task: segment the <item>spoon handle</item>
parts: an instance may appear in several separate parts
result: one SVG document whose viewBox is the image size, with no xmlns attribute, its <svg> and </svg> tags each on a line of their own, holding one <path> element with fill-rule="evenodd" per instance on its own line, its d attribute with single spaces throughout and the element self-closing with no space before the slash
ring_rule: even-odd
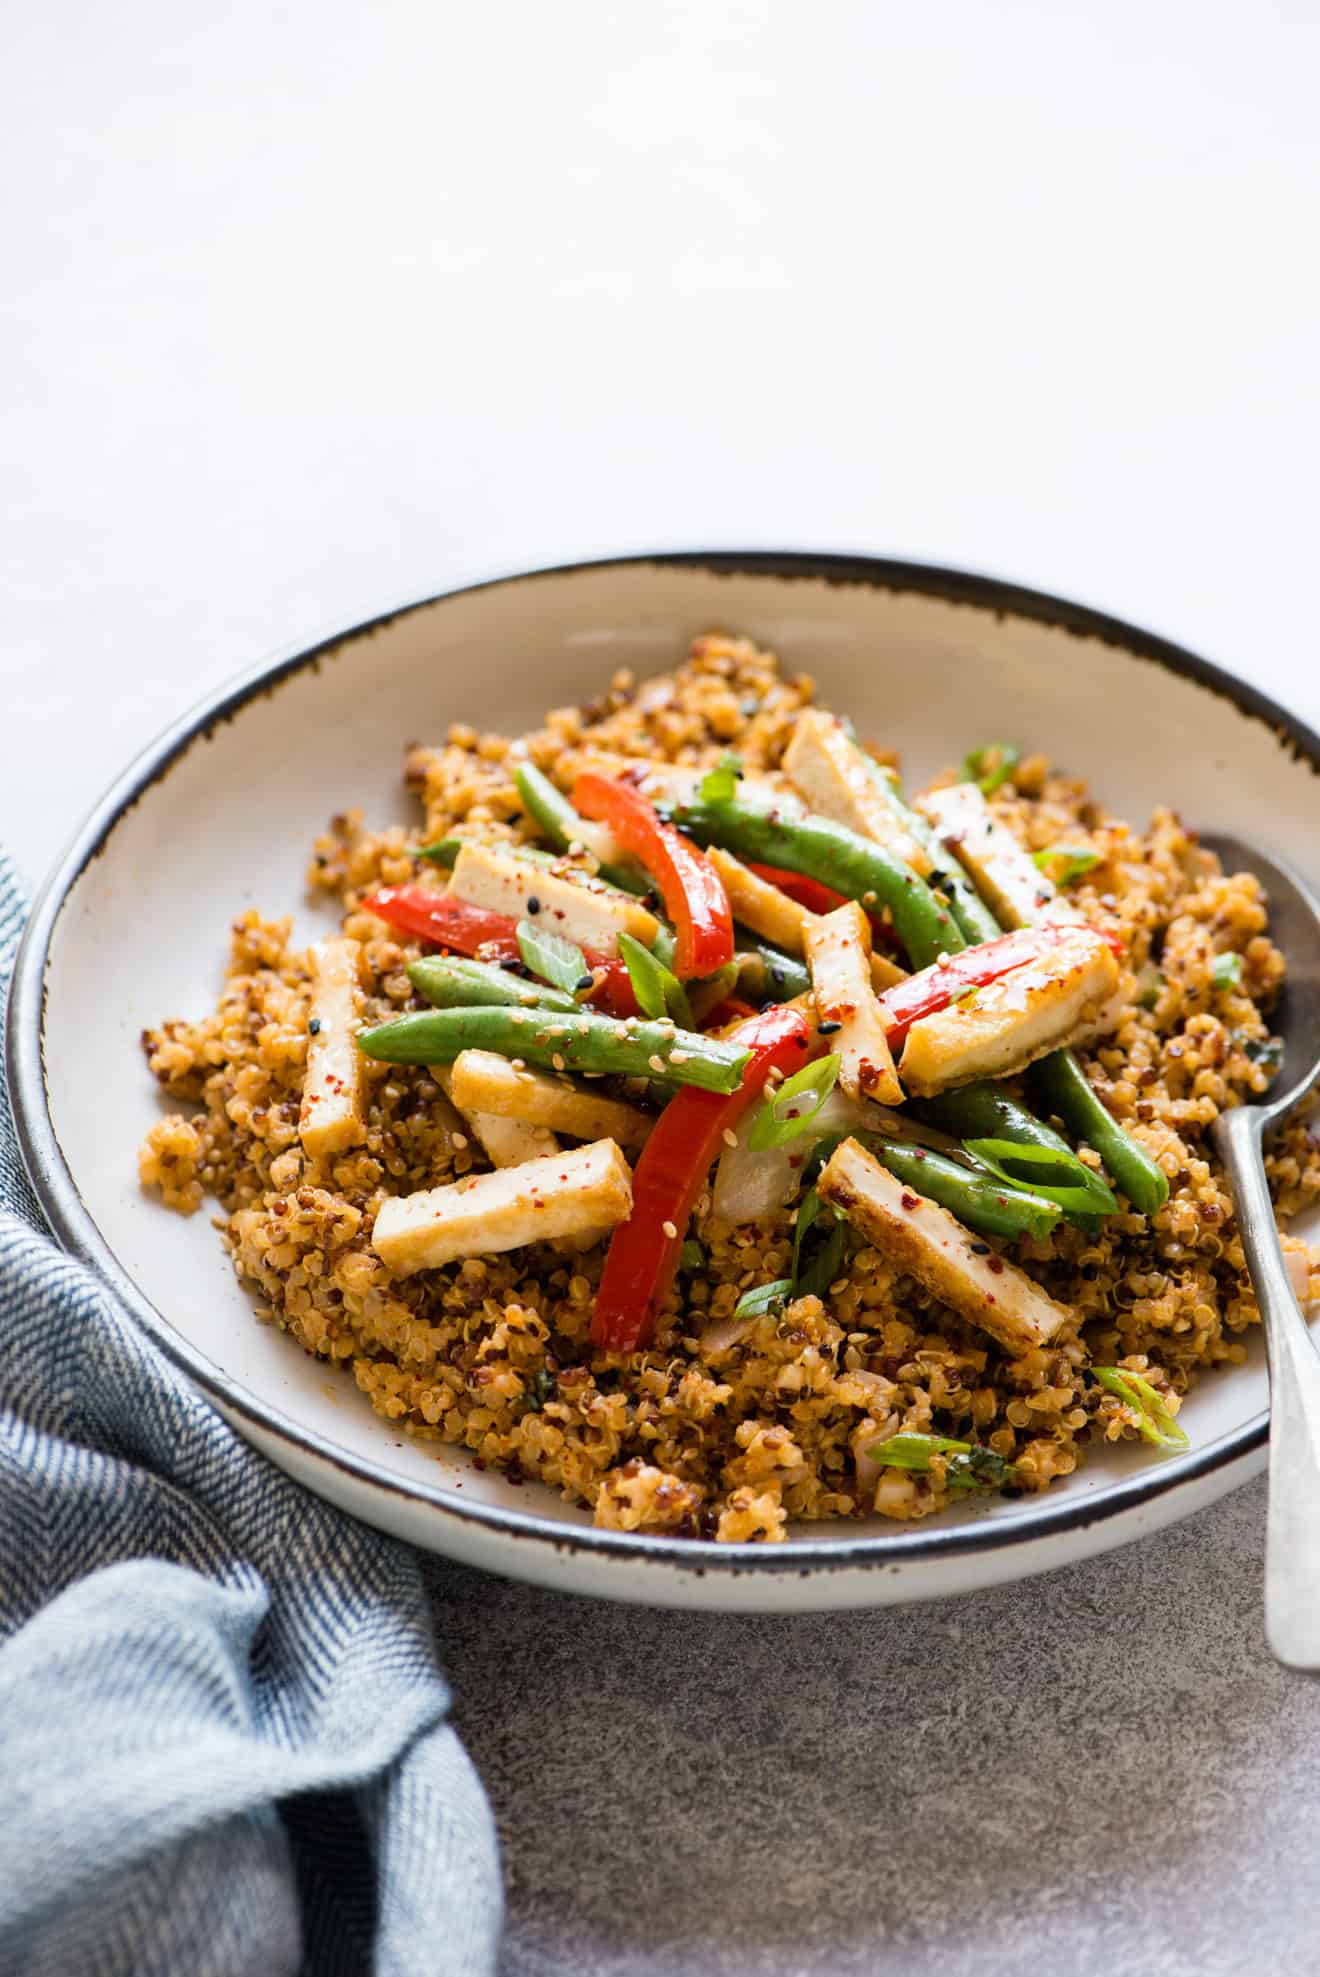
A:
<svg viewBox="0 0 1320 1977">
<path fill-rule="evenodd" d="M 1220 1114 L 1211 1131 L 1226 1166 L 1248 1269 L 1262 1316 L 1268 1354 L 1270 1387 L 1270 1456 L 1265 1588 L 1266 1634 L 1273 1653 L 1282 1664 L 1303 1671 L 1320 1671 L 1320 1361 L 1286 1271 L 1265 1175 L 1262 1143 L 1264 1120 L 1256 1107 L 1239 1107 Z"/>
</svg>

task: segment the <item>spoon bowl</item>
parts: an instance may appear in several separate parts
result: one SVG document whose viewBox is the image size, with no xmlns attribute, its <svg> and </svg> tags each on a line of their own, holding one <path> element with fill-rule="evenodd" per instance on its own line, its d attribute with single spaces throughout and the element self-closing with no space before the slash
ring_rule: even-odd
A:
<svg viewBox="0 0 1320 1977">
<path fill-rule="evenodd" d="M 1231 834 L 1201 833 L 1201 844 L 1218 855 L 1227 872 L 1248 872 L 1259 881 L 1269 900 L 1270 935 L 1287 958 L 1287 976 L 1274 1016 L 1274 1026 L 1283 1043 L 1282 1060 L 1268 1096 L 1250 1109 L 1260 1113 L 1266 1126 L 1278 1123 L 1306 1097 L 1320 1076 L 1320 902 L 1293 870 Z"/>
<path fill-rule="evenodd" d="M 1276 1018 L 1284 1056 L 1268 1101 L 1221 1112 L 1210 1131 L 1226 1167 L 1247 1265 L 1262 1316 L 1270 1376 L 1270 1468 L 1265 1588 L 1266 1633 L 1272 1650 L 1283 1665 L 1308 1673 L 1320 1672 L 1320 1360 L 1287 1272 L 1264 1168 L 1264 1136 L 1310 1094 L 1320 1075 L 1320 905 L 1298 876 L 1257 849 L 1229 835 L 1206 835 L 1202 840 L 1230 870 L 1252 872 L 1269 896 L 1271 934 L 1288 958 L 1288 975 Z"/>
</svg>

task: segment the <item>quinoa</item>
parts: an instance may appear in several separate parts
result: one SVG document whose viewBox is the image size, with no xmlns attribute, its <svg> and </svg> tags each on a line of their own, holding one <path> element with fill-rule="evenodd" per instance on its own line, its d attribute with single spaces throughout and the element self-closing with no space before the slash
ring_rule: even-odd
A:
<svg viewBox="0 0 1320 1977">
<path fill-rule="evenodd" d="M 176 1108 L 152 1127 L 138 1159 L 142 1183 L 181 1213 L 218 1201 L 222 1239 L 265 1316 L 307 1351 L 345 1370 L 376 1411 L 414 1437 L 465 1448 L 488 1468 L 546 1484 L 611 1528 L 752 1543 L 781 1541 L 791 1520 L 927 1516 L 954 1501 L 938 1458 L 924 1475 L 877 1467 L 868 1450 L 895 1431 L 969 1440 L 1012 1463 L 1015 1486 L 1034 1492 L 1071 1473 L 1094 1446 L 1137 1436 L 1134 1411 L 1085 1375 L 1090 1362 L 1138 1371 L 1174 1409 L 1201 1374 L 1245 1359 L 1244 1335 L 1260 1321 L 1222 1171 L 1206 1133 L 1220 1110 L 1263 1094 L 1273 1073 L 1269 1010 L 1285 971 L 1255 879 L 1226 873 L 1171 810 L 1156 809 L 1144 834 L 1109 816 L 1078 781 L 1038 756 L 1021 761 L 991 802 L 995 814 L 1029 850 L 1084 846 L 1098 860 L 1069 891 L 1089 921 L 1122 935 L 1138 991 L 1114 1032 L 1079 1054 L 1104 1103 L 1168 1175 L 1169 1201 L 1152 1220 L 1120 1211 L 1094 1235 L 1062 1223 L 1048 1239 L 1019 1242 L 1016 1259 L 1073 1317 L 1048 1345 L 1012 1357 L 871 1249 L 858 1248 L 830 1289 L 744 1321 L 731 1316 L 745 1290 L 788 1275 L 795 1209 L 736 1229 L 714 1223 L 707 1190 L 693 1225 L 703 1262 L 679 1275 L 646 1351 L 612 1356 L 590 1346 L 590 1314 L 606 1248 L 541 1245 L 396 1279 L 370 1246 L 380 1203 L 486 1169 L 484 1154 L 427 1069 L 364 1060 L 365 1134 L 351 1150 L 312 1160 L 298 1138 L 312 980 L 307 954 L 289 945 L 290 921 L 247 912 L 232 924 L 228 968 L 217 1008 L 196 1022 L 174 1018 L 142 1035 L 148 1066 Z M 357 810 L 340 812 L 312 848 L 308 885 L 338 907 L 342 932 L 359 945 L 362 1018 L 379 1023 L 416 1004 L 405 966 L 421 951 L 360 906 L 379 884 L 443 882 L 417 848 L 458 828 L 515 841 L 531 835 L 512 777 L 523 754 L 567 789 L 594 752 L 706 766 L 732 747 L 750 772 L 773 774 L 814 685 L 745 639 L 713 634 L 695 640 L 684 665 L 642 684 L 621 671 L 595 703 L 552 711 L 539 731 L 517 740 L 456 725 L 440 745 L 408 747 L 404 776 L 422 811 L 417 830 L 369 831 Z M 1300 1118 L 1274 1139 L 1266 1166 L 1280 1219 L 1296 1216 L 1320 1194 L 1320 1144 Z M 1312 1295 L 1320 1293 L 1320 1258 L 1289 1236 Z M 1216 988 L 1212 963 L 1228 950 L 1242 957 L 1238 981 Z"/>
</svg>

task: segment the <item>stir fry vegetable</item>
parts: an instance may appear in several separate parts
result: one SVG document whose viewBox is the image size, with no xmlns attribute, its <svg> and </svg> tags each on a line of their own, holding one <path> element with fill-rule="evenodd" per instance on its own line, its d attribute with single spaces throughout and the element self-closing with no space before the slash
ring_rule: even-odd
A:
<svg viewBox="0 0 1320 1977">
<path fill-rule="evenodd" d="M 745 1292 L 735 1316 L 771 1309 L 781 1297 L 826 1292 L 843 1262 L 847 1221 L 955 1308 L 1015 1351 L 1053 1336 L 1061 1309 L 981 1240 L 1043 1240 L 1064 1216 L 1090 1229 L 1118 1205 L 1110 1189 L 1062 1136 L 976 1072 L 980 1064 L 1018 1068 L 1076 1030 L 1115 987 L 1117 942 L 1088 928 L 983 806 L 1017 757 L 1000 747 L 968 760 L 979 780 L 906 806 L 896 782 L 834 717 L 809 713 L 798 723 L 784 766 L 811 809 L 764 781 L 749 784 L 733 756 L 703 774 L 660 764 L 579 773 L 571 801 L 527 759 L 513 770 L 522 805 L 558 854 L 589 855 L 609 885 L 533 847 L 454 839 L 427 848 L 455 868 L 451 892 L 385 887 L 366 904 L 402 930 L 451 951 L 411 965 L 413 984 L 437 1007 L 377 1026 L 359 1039 L 367 1056 L 455 1067 L 449 1087 L 470 1110 L 639 1147 L 631 1213 L 613 1235 L 593 1313 L 593 1342 L 617 1353 L 646 1344 L 681 1261 L 692 1209 L 718 1154 L 734 1149 L 738 1188 L 717 1190 L 717 1201 L 772 1205 L 799 1191 L 791 1276 Z M 1033 1088 L 1134 1184 L 1134 1206 L 1159 1192 L 1104 1109 L 1066 1053 L 1055 1052 L 1032 1071 Z M 646 1078 L 669 1099 L 658 1118 L 547 1072 Z M 897 941 L 917 972 L 907 976 L 870 950 L 873 936 Z M 771 1004 L 718 1039 L 708 1030 L 740 1014 L 742 990 Z M 736 946 L 735 911 L 776 944 Z M 668 926 L 638 902 L 650 888 L 662 900 Z M 626 1015 L 624 1022 L 581 1008 L 584 997 Z M 513 980 L 506 968 L 515 955 L 538 980 Z M 815 1013 L 789 1006 L 812 987 Z M 749 1132 L 738 1124 L 770 1088 Z M 1002 933 L 995 908 L 1023 922 Z M 971 1445 L 948 1445 L 951 1457 L 977 1456 Z M 749 1161 L 766 1162 L 763 1189 Z"/>
<path fill-rule="evenodd" d="M 1063 1051 L 1043 1060 L 1031 1070 L 1030 1083 L 1046 1105 L 1064 1121 L 1080 1141 L 1093 1147 L 1119 1190 L 1139 1213 L 1153 1217 L 1167 1202 L 1169 1187 L 1168 1178 L 1148 1152 L 1130 1137 L 1106 1109 L 1071 1051 Z"/>
<path fill-rule="evenodd" d="M 430 886 L 402 885 L 382 888 L 362 902 L 364 909 L 411 938 L 427 941 L 456 953 L 493 962 L 521 960 L 514 919 L 507 914 L 486 911 Z"/>
<path fill-rule="evenodd" d="M 407 1015 L 360 1034 L 359 1046 L 368 1056 L 388 1062 L 419 1064 L 451 1063 L 466 1049 L 487 1050 L 548 1069 L 627 1076 L 697 1087 L 716 1094 L 737 1092 L 748 1050 L 667 1024 L 635 1020 L 623 1022 L 580 1010 L 571 1018 L 554 1011 L 531 1011 L 489 1007 L 438 1009 Z"/>
<path fill-rule="evenodd" d="M 1122 1368 L 1094 1366 L 1090 1369 L 1096 1382 L 1120 1399 L 1131 1410 L 1138 1432 L 1143 1439 L 1167 1451 L 1181 1451 L 1189 1446 L 1188 1437 L 1164 1399 L 1151 1384 L 1134 1372 Z"/>
<path fill-rule="evenodd" d="M 575 996 L 540 981 L 528 981 L 500 967 L 460 956 L 427 956 L 408 964 L 408 979 L 427 1002 L 437 1007 L 467 1007 L 485 1005 L 554 1009 L 562 1013 L 576 1013 L 578 1006 Z M 589 972 L 585 978 L 588 986 L 593 982 Z"/>
<path fill-rule="evenodd" d="M 1080 1227 L 1095 1227 L 1099 1217 L 1112 1212 L 1117 1203 L 1099 1175 L 1084 1163 L 1068 1142 L 998 1086 L 978 1081 L 922 1102 L 920 1116 L 969 1145 L 993 1149 L 994 1172 L 1014 1187 L 1023 1187 L 1057 1202 Z"/>
<path fill-rule="evenodd" d="M 802 1011 L 783 1006 L 760 1013 L 738 1027 L 726 1044 L 742 1067 L 740 1081 L 723 1100 L 705 1092 L 682 1091 L 668 1105 L 647 1142 L 633 1175 L 633 1213 L 611 1240 L 593 1312 L 592 1341 L 604 1350 L 628 1353 L 647 1343 L 676 1273 L 691 1214 L 725 1136 L 761 1096 L 773 1071 L 789 1074 L 800 1067 L 810 1047 L 810 1026 Z"/>
<path fill-rule="evenodd" d="M 363 901 L 363 907 L 411 938 L 428 941 L 464 957 L 477 957 L 487 963 L 522 963 L 522 950 L 518 936 L 518 921 L 509 915 L 476 907 L 450 893 L 423 886 L 386 887 Z M 618 1018 L 637 1014 L 637 1006 L 626 966 L 617 958 L 586 950 L 585 958 L 592 975 L 589 999 Z M 494 1001 L 493 995 L 472 997 L 473 1001 Z"/>
<path fill-rule="evenodd" d="M 619 849 L 609 832 L 602 826 L 583 817 L 549 779 L 529 761 L 523 760 L 515 768 L 514 781 L 527 813 L 557 849 L 566 852 L 579 845 L 596 859 L 599 876 L 619 889 L 643 896 L 650 891 L 650 879 L 621 861 Z"/>
<path fill-rule="evenodd" d="M 574 793 L 577 807 L 587 816 L 607 824 L 617 840 L 643 866 L 659 888 L 667 914 L 677 933 L 675 971 L 682 980 L 708 976 L 733 959 L 733 921 L 727 895 L 708 859 L 674 827 L 661 819 L 653 804 L 628 785 L 588 773 L 578 778 Z"/>
<path fill-rule="evenodd" d="M 959 951 L 965 945 L 949 910 L 917 874 L 878 845 L 825 818 L 807 813 L 796 815 L 766 799 L 745 794 L 713 804 L 701 798 L 675 804 L 672 813 L 675 824 L 704 844 L 716 844 L 751 862 L 766 864 L 813 878 L 866 908 L 885 907 L 891 913 L 896 933 L 913 966 L 924 967 L 942 955 Z"/>
</svg>

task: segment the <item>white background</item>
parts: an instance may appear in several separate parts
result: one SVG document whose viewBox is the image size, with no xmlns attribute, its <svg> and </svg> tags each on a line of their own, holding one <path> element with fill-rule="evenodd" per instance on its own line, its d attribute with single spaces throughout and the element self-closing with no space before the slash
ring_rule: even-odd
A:
<svg viewBox="0 0 1320 1977">
<path fill-rule="evenodd" d="M 1076 596 L 1180 638 L 1320 720 L 1315 591 L 1320 338 L 1317 250 L 1319 15 L 1301 4 L 888 4 L 841 0 L 483 4 L 10 0 L 0 23 L 1 296 L 0 837 L 36 879 L 93 796 L 141 743 L 218 681 L 269 651 L 468 576 L 620 549 L 726 545 L 867 549 L 975 567 Z M 514 1895 L 510 1970 L 889 1970 L 1006 1972 L 1046 1949 L 1067 1967 L 1205 1975 L 1314 1953 L 1316 1791 L 1301 1725 L 1320 1736 L 1320 1709 L 1264 1659 L 1255 1586 L 1259 1490 L 1128 1556 L 991 1598 L 980 1610 L 737 1633 L 732 1623 L 600 1612 L 453 1574 L 441 1629 L 465 1728 L 500 1809 Z M 855 1875 L 845 1865 L 900 1764 L 925 1751 L 943 1777 L 974 1780 L 978 1818 L 891 1829 Z M 650 1740 L 689 1766 L 652 1765 L 645 1802 L 696 1842 L 675 1891 L 631 1802 Z M 573 1734 L 558 1732 L 563 1689 L 591 1655 L 607 1657 L 613 1687 L 580 1686 Z M 683 1710 L 652 1695 L 655 1672 L 683 1668 Z M 597 1794 L 581 1790 L 582 1749 L 606 1750 Z M 1014 1642 L 1011 1699 L 986 1626 Z M 821 1690 L 819 1670 L 847 1664 L 848 1693 Z"/>
<path fill-rule="evenodd" d="M 206 688 L 272 648 L 462 576 L 617 548 L 726 544 L 877 549 L 977 567 L 1082 597 L 1166 631 L 1319 712 L 1313 589 L 1320 426 L 1316 94 L 1320 15 L 1301 4 L 888 5 L 845 0 L 376 6 L 11 0 L 4 17 L 3 525 L 0 654 L 7 692 L 0 832 L 35 877 L 79 812 L 127 755 Z"/>
</svg>

